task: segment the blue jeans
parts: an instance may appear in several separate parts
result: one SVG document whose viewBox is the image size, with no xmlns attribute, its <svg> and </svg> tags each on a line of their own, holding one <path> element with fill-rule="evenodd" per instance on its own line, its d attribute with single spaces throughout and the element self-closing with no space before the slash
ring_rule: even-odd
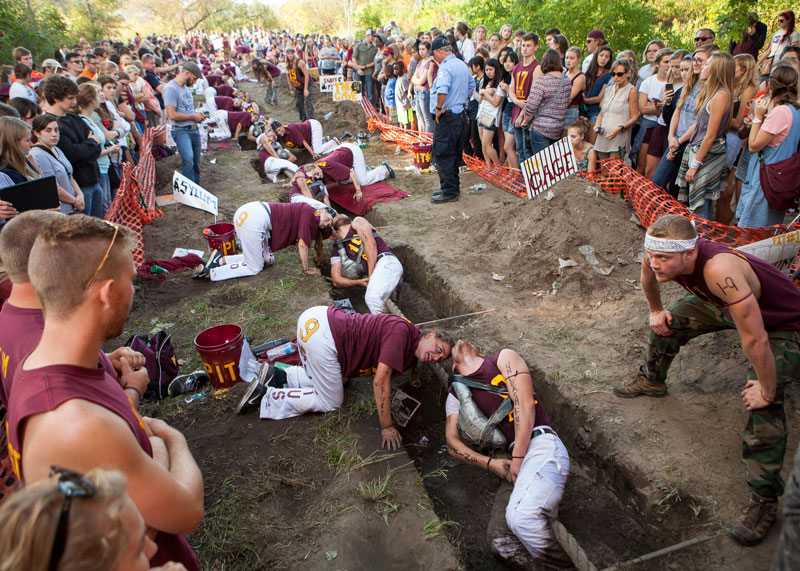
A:
<svg viewBox="0 0 800 571">
<path fill-rule="evenodd" d="M 371 102 L 374 102 L 373 79 L 372 75 L 362 75 L 358 74 L 357 77 L 362 86 L 362 94 L 366 94 L 367 99 Z"/>
<path fill-rule="evenodd" d="M 103 209 L 103 189 L 102 185 L 99 181 L 93 184 L 82 186 L 81 189 L 84 195 L 84 205 L 85 205 L 83 213 L 89 215 L 102 218 L 104 214 Z"/>
<path fill-rule="evenodd" d="M 669 148 L 667 148 L 658 165 L 655 173 L 653 177 L 653 182 L 658 186 L 668 191 L 673 197 L 677 198 L 677 191 L 672 189 L 674 185 L 680 166 L 685 148 L 688 144 L 681 144 L 678 149 L 674 159 L 668 159 Z"/>
<path fill-rule="evenodd" d="M 531 152 L 529 147 L 530 143 L 528 135 L 525 128 L 514 127 L 514 133 L 519 164 L 531 157 Z"/>
<path fill-rule="evenodd" d="M 199 167 L 201 152 L 201 141 L 199 132 L 196 128 L 190 129 L 178 126 L 172 128 L 172 135 L 178 149 L 182 162 L 182 175 L 196 183 L 199 184 Z"/>
<path fill-rule="evenodd" d="M 108 173 L 101 173 L 100 178 L 100 184 L 102 188 L 102 216 L 104 217 L 106 212 L 110 207 L 112 198 L 111 196 L 110 179 Z"/>
<path fill-rule="evenodd" d="M 529 132 L 529 138 L 531 149 L 531 156 L 535 155 L 542 150 L 551 145 L 557 141 L 557 139 L 551 139 L 531 129 Z"/>
<path fill-rule="evenodd" d="M 430 111 L 430 91 L 415 89 L 415 103 L 418 122 L 418 130 L 426 132 L 433 133 L 434 127 L 434 122 L 433 117 Z"/>
</svg>

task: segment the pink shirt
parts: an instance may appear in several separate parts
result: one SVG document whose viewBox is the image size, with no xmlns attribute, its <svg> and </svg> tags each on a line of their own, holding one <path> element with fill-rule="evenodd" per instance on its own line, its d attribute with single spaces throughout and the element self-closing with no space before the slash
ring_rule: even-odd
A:
<svg viewBox="0 0 800 571">
<path fill-rule="evenodd" d="M 779 146 L 787 137 L 791 129 L 793 121 L 793 115 L 788 105 L 780 105 L 769 112 L 764 119 L 761 129 L 775 136 L 768 146 L 773 147 Z"/>
</svg>

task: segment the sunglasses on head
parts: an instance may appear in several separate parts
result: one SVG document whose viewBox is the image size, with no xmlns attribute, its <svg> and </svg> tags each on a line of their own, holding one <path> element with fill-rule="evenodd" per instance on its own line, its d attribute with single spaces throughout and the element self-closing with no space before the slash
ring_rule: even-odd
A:
<svg viewBox="0 0 800 571">
<path fill-rule="evenodd" d="M 58 475 L 58 486 L 64 497 L 64 502 L 61 509 L 54 538 L 49 565 L 50 571 L 56 570 L 64 551 L 67 537 L 70 510 L 72 498 L 77 497 L 91 498 L 96 494 L 95 486 L 80 474 L 57 466 L 51 466 L 50 477 Z"/>
<path fill-rule="evenodd" d="M 696 43 L 702 41 L 706 41 L 712 39 L 712 37 L 710 36 L 697 36 L 699 37 L 695 37 L 694 40 Z"/>
<path fill-rule="evenodd" d="M 628 72 L 623 71 L 621 72 L 610 72 L 610 76 L 615 77 L 623 77 Z"/>
</svg>

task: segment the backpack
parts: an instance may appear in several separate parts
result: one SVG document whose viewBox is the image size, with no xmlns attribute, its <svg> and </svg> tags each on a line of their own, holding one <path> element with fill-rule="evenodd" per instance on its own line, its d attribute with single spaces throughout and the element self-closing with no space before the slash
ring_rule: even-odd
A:
<svg viewBox="0 0 800 571">
<path fill-rule="evenodd" d="M 144 395 L 147 399 L 159 400 L 167 395 L 167 388 L 169 384 L 179 373 L 179 366 L 171 339 L 171 335 L 162 330 L 148 339 L 147 335 L 135 334 L 129 338 L 125 345 L 143 354 L 146 360 L 146 366 L 150 381 Z"/>
</svg>

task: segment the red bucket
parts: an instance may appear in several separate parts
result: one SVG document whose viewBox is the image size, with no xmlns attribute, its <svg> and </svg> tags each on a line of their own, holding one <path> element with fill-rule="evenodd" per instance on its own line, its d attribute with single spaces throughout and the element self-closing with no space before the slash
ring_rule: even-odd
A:
<svg viewBox="0 0 800 571">
<path fill-rule="evenodd" d="M 202 360 L 206 371 L 214 388 L 219 389 L 228 388 L 241 381 L 239 371 L 239 363 L 244 339 L 241 327 L 234 324 L 225 324 L 212 327 L 203 331 L 195 337 L 194 344 Z"/>
<path fill-rule="evenodd" d="M 236 253 L 236 245 L 235 228 L 233 224 L 229 223 L 216 223 L 205 228 L 203 234 L 208 243 L 210 249 L 219 251 L 223 255 L 231 255 Z"/>
<path fill-rule="evenodd" d="M 413 161 L 416 168 L 420 170 L 426 170 L 430 168 L 431 160 L 431 154 L 432 144 L 428 143 L 414 143 L 412 145 Z"/>
</svg>

